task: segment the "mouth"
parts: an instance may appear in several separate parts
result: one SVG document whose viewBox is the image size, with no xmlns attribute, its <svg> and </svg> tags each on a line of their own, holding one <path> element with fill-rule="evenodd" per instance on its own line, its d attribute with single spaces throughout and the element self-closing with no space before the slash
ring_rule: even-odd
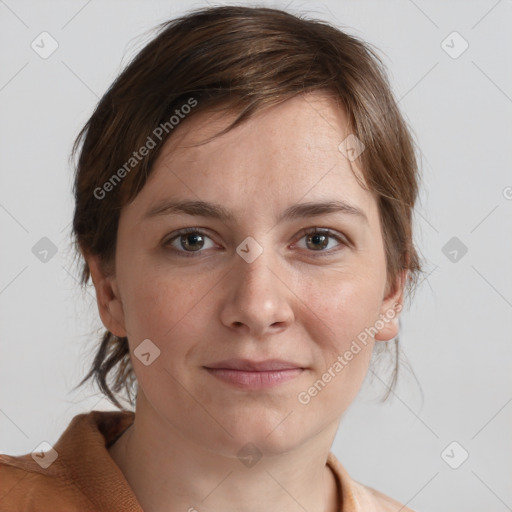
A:
<svg viewBox="0 0 512 512">
<path fill-rule="evenodd" d="M 300 375 L 306 369 L 297 363 L 279 360 L 252 361 L 239 359 L 231 359 L 223 361 L 221 361 L 204 367 L 211 375 L 225 382 L 240 388 L 249 389 L 264 389 L 273 387 L 291 380 Z"/>
</svg>

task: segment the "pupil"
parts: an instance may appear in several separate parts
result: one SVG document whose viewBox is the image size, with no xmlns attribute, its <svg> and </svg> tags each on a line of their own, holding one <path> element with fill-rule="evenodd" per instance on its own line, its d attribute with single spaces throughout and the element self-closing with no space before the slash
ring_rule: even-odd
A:
<svg viewBox="0 0 512 512">
<path fill-rule="evenodd" d="M 198 247 L 194 247 L 195 243 L 202 238 L 201 235 L 197 234 L 188 234 L 190 235 L 186 235 L 181 239 L 183 243 L 183 239 L 185 241 L 184 245 L 182 242 L 182 244 L 184 248 L 191 249 L 194 251 L 201 249 L 201 248 L 203 244 L 202 244 Z M 192 240 L 191 244 L 190 242 L 191 238 Z"/>
<path fill-rule="evenodd" d="M 309 237 L 311 241 L 315 244 L 314 247 L 316 249 L 320 248 L 324 248 L 327 244 L 327 238 L 325 235 L 321 234 L 314 234 Z M 322 245 L 315 245 L 318 243 L 322 243 Z"/>
</svg>

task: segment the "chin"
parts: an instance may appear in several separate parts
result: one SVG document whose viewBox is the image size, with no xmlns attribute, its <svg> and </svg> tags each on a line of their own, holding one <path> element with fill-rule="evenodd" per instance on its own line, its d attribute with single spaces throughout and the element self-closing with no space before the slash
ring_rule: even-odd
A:
<svg viewBox="0 0 512 512">
<path fill-rule="evenodd" d="M 254 445 L 265 456 L 271 456 L 280 455 L 292 450 L 306 440 L 304 427 L 299 428 L 293 421 L 293 413 L 286 417 L 292 409 L 289 409 L 277 418 L 275 414 L 268 414 L 268 411 L 263 411 L 257 416 L 253 415 L 249 415 L 234 421 L 229 421 L 229 431 L 233 437 L 229 439 L 230 446 L 237 452 L 244 449 L 248 445 Z"/>
</svg>

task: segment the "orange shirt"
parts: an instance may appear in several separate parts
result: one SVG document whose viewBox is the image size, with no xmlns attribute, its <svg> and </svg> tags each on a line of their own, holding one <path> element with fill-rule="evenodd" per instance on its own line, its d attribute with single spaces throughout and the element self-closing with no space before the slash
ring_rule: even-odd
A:
<svg viewBox="0 0 512 512">
<path fill-rule="evenodd" d="M 79 512 L 143 512 L 141 507 L 123 474 L 108 452 L 108 448 L 134 420 L 134 413 L 121 411 L 94 411 L 74 417 L 53 448 L 56 452 L 35 453 L 18 456 L 0 455 L 0 512 Z M 339 512 L 397 512 L 415 512 L 408 508 L 401 508 L 400 503 L 371 488 L 352 480 L 338 460 L 330 453 L 326 462 L 336 476 L 340 498 Z"/>
</svg>

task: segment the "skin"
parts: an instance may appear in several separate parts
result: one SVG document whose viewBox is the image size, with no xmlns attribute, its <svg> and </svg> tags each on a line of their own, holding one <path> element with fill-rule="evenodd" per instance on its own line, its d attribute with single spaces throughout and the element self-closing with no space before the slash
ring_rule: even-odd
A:
<svg viewBox="0 0 512 512">
<path fill-rule="evenodd" d="M 134 369 L 139 385 L 134 423 L 109 450 L 126 477 L 144 510 L 255 511 L 338 511 L 335 478 L 326 463 L 341 417 L 356 396 L 367 372 L 374 342 L 390 340 L 398 334 L 397 313 L 307 405 L 297 401 L 299 393 L 308 389 L 348 348 L 357 335 L 402 301 L 403 277 L 388 288 L 384 247 L 376 197 L 357 182 L 353 172 L 363 174 L 337 147 L 351 131 L 345 113 L 322 91 L 298 96 L 263 111 L 225 135 L 201 146 L 190 147 L 226 127 L 232 116 L 202 113 L 183 121 L 164 148 L 146 185 L 131 203 L 121 210 L 114 274 L 104 273 L 97 257 L 87 256 L 98 298 L 98 308 L 105 327 L 118 336 L 128 336 Z M 239 389 L 212 376 L 203 366 L 233 357 L 259 360 L 277 358 L 300 363 L 304 370 L 296 378 L 265 390 Z M 233 212 L 234 222 L 175 213 L 143 220 L 144 213 L 162 199 L 199 200 L 218 203 Z M 366 213 L 367 222 L 358 216 L 337 212 L 276 222 L 279 214 L 292 204 L 333 200 L 346 200 Z M 132 353 L 144 339 L 149 339 L 161 350 L 160 355 L 147 367 Z M 346 245 L 332 236 L 325 247 L 300 233 L 303 228 L 327 228 L 349 241 Z M 187 249 L 173 233 L 184 227 L 198 227 L 205 235 L 192 243 L 192 257 L 185 257 Z M 249 264 L 235 250 L 250 235 L 264 250 Z M 236 453 L 249 442 L 255 445 L 263 456 L 252 468 L 241 463 Z"/>
</svg>

